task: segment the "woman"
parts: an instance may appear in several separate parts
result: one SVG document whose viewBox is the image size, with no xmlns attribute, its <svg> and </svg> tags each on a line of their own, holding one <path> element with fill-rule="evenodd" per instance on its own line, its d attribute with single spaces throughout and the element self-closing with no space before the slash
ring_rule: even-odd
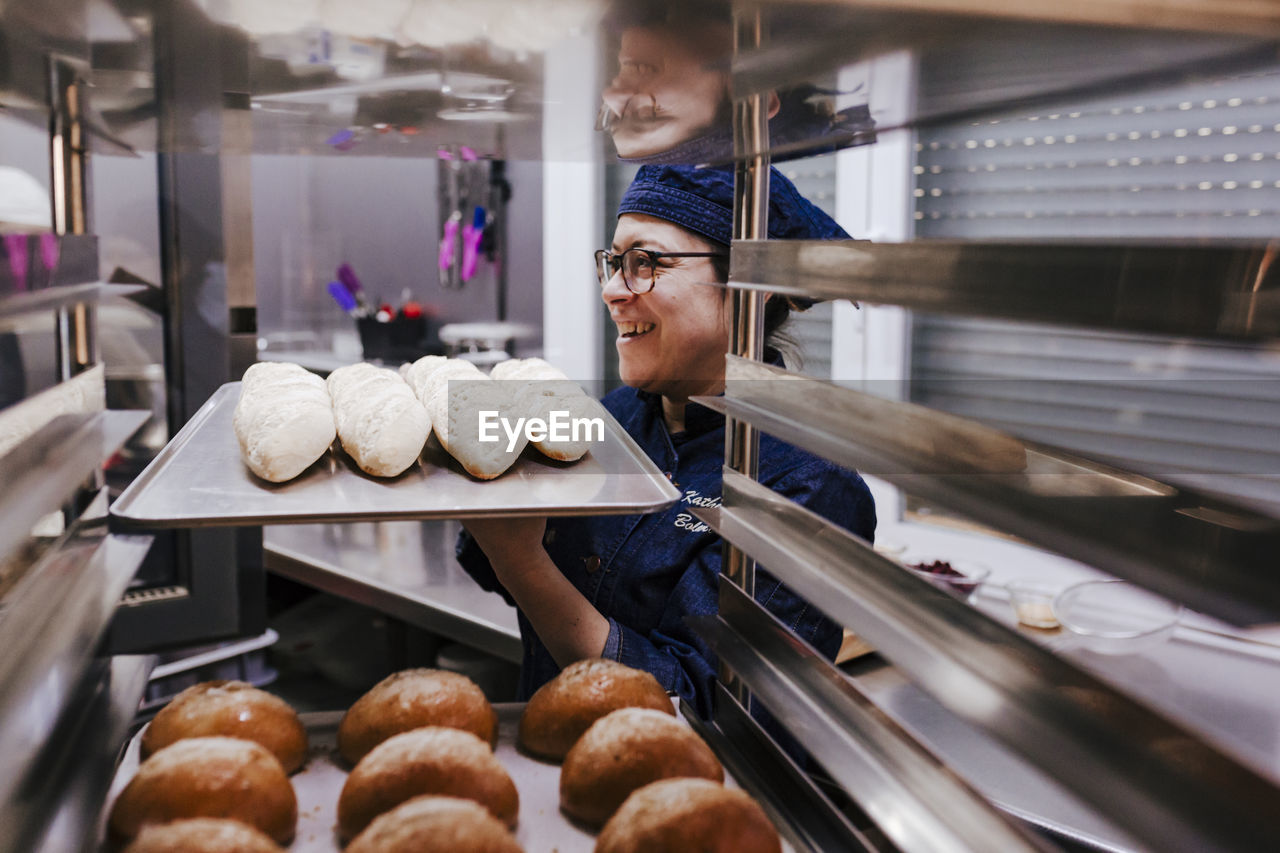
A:
<svg viewBox="0 0 1280 853">
<path fill-rule="evenodd" d="M 715 655 L 685 621 L 691 616 L 716 613 L 722 541 L 691 514 L 691 507 L 719 505 L 724 451 L 724 417 L 688 400 L 691 396 L 723 393 L 731 307 L 728 291 L 705 283 L 726 280 L 728 246 L 732 230 L 733 172 L 677 166 L 643 166 L 621 201 L 612 248 L 596 253 L 603 299 L 616 325 L 620 375 L 626 386 L 606 396 L 603 404 L 682 493 L 672 509 L 647 515 L 552 519 L 469 520 L 458 550 L 459 561 L 484 588 L 500 592 L 518 608 L 524 651 L 519 694 L 524 699 L 574 659 L 603 656 L 653 673 L 664 687 L 709 714 L 716 673 Z M 876 516 L 870 492 L 857 474 L 763 434 L 760 443 L 760 482 L 870 541 Z M 830 659 L 842 640 L 839 626 L 760 569 L 754 594 L 771 612 Z M 777 170 L 771 172 L 770 237 L 819 238 L 846 236 L 831 219 L 804 199 Z M 791 311 L 787 300 L 774 297 L 765 306 L 766 336 L 774 336 Z M 780 364 L 779 352 L 770 346 L 767 358 Z"/>
</svg>

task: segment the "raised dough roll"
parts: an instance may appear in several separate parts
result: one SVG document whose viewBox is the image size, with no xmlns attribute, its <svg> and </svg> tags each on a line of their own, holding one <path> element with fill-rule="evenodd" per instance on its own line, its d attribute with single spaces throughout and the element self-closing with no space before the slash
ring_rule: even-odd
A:
<svg viewBox="0 0 1280 853">
<path fill-rule="evenodd" d="M 357 364 L 341 368 L 331 373 L 327 381 L 333 404 L 338 436 L 344 448 L 362 470 L 374 476 L 391 477 L 401 474 L 419 458 L 432 425 L 425 410 L 408 385 L 395 371 L 366 364 Z"/>
<path fill-rule="evenodd" d="M 497 478 L 514 464 L 528 442 L 522 429 L 513 442 L 501 425 L 488 431 L 488 435 L 497 440 L 481 441 L 481 413 L 493 412 L 513 426 L 521 415 L 506 383 L 492 381 L 482 373 L 449 382 L 435 392 L 427 406 L 436 435 L 442 445 L 472 476 L 485 480 Z"/>
<path fill-rule="evenodd" d="M 239 399 L 233 417 L 233 426 L 245 463 L 255 475 L 271 482 L 284 482 L 299 475 L 324 454 L 332 443 L 336 434 L 333 408 L 324 380 L 295 364 L 263 362 L 252 365 L 244 375 Z"/>
<path fill-rule="evenodd" d="M 564 412 L 569 424 L 577 420 L 603 418 L 603 411 L 598 402 L 588 396 L 562 371 L 540 358 L 509 360 L 496 365 L 491 373 L 492 378 L 512 383 L 521 413 L 526 417 L 539 419 L 550 425 L 553 412 Z M 571 431 L 568 438 L 558 439 L 549 438 L 533 442 L 535 447 L 547 457 L 560 461 L 577 461 L 589 451 L 594 437 L 589 430 L 580 431 L 578 440 L 574 440 Z"/>
<path fill-rule="evenodd" d="M 418 359 L 411 364 L 402 365 L 401 374 L 417 395 L 419 385 L 425 378 L 437 369 L 450 361 L 448 357 L 437 355 L 428 355 Z M 419 394 L 420 402 L 424 403 Z"/>
</svg>

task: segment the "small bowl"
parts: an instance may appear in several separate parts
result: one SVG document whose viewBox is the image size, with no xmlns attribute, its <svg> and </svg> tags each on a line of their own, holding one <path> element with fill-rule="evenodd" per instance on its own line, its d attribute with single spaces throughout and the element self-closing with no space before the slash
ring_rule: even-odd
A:
<svg viewBox="0 0 1280 853">
<path fill-rule="evenodd" d="M 1018 622 L 1023 625 L 1044 630 L 1058 629 L 1060 625 L 1053 608 L 1053 601 L 1060 587 L 1053 587 L 1034 581 L 1014 581 L 1006 584 L 1010 603 Z"/>
<path fill-rule="evenodd" d="M 990 569 L 981 564 L 964 561 L 948 560 L 925 560 L 903 565 L 905 569 L 913 575 L 966 602 L 970 600 L 977 588 L 990 574 Z M 921 568 L 921 566 L 933 566 L 933 569 Z M 948 568 L 957 574 L 947 572 Z"/>
<path fill-rule="evenodd" d="M 1053 609 L 1061 625 L 1080 638 L 1083 647 L 1100 654 L 1119 655 L 1144 652 L 1166 642 L 1176 629 L 1182 610 L 1180 606 L 1127 582 L 1118 580 L 1099 580 L 1077 584 L 1064 590 L 1054 599 Z"/>
</svg>

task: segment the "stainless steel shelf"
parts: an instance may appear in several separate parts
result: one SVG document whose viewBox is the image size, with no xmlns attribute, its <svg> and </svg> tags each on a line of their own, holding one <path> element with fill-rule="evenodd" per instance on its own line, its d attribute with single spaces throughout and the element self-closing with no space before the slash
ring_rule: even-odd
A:
<svg viewBox="0 0 1280 853">
<path fill-rule="evenodd" d="M 33 821 L 41 830 L 22 848 L 37 853 L 63 853 L 94 848 L 100 823 L 101 805 L 110 787 L 120 750 L 136 715 L 155 661 L 154 655 L 114 656 L 105 668 L 104 676 L 84 706 L 75 709 L 81 712 L 68 741 L 63 744 L 60 757 L 65 761 L 57 778 L 48 778 L 53 768 L 46 764 L 41 767 L 52 796 L 39 804 L 38 817 Z"/>
<path fill-rule="evenodd" d="M 850 468 L 888 481 L 913 494 L 1033 543 L 1128 579 L 1213 616 L 1244 625 L 1275 621 L 1280 611 L 1280 578 L 1275 571 L 1275 555 L 1280 552 L 1280 520 L 1210 498 L 1196 491 L 1164 483 L 1021 440 L 973 422 L 913 404 L 889 400 L 730 357 L 726 396 L 698 401 Z"/>
<path fill-rule="evenodd" d="M 1272 806 L 1280 793 L 1275 783 L 1246 768 L 1196 736 L 880 556 L 868 544 L 747 478 L 725 471 L 724 506 L 695 514 L 829 615 L 854 629 L 953 713 L 1022 754 L 1103 815 L 1126 827 L 1132 836 L 1153 849 L 1175 851 L 1270 849 L 1280 843 L 1280 822 Z"/>
<path fill-rule="evenodd" d="M 33 527 L 39 519 L 60 508 L 80 485 L 146 423 L 150 416 L 148 411 L 109 411 L 90 415 L 66 415 L 55 419 L 0 459 L 0 482 L 6 485 L 0 495 L 0 560 L 5 559 L 29 539 Z"/>
<path fill-rule="evenodd" d="M 823 298 L 839 298 L 902 306 L 921 311 L 1179 335 L 1245 339 L 1280 337 L 1280 268 L 1270 263 L 1274 247 L 1267 245 L 1049 245 L 924 241 L 894 244 L 859 241 L 735 241 L 731 249 L 730 286 Z"/>
<path fill-rule="evenodd" d="M 274 526 L 263 528 L 265 569 L 388 614 L 429 631 L 516 663 L 522 659 L 522 649 L 515 609 L 495 594 L 483 591 L 457 563 L 453 550 L 461 524 L 451 521 L 428 522 L 387 522 L 340 525 L 304 525 Z"/>
<path fill-rule="evenodd" d="M 1280 9 L 1271 0 L 1234 0 L 1230 3 L 1211 0 L 1082 0 L 1069 4 L 1048 0 L 820 0 L 823 6 L 902 13 L 950 14 L 1025 21 L 1091 24 L 1109 27 L 1129 27 L 1138 26 L 1179 31 L 1195 31 L 1280 36 Z M 814 0 L 770 0 L 769 5 L 775 8 L 814 6 Z"/>
<path fill-rule="evenodd" d="M 1274 65 L 1280 24 L 1274 5 L 1260 3 L 1216 10 L 1204 3 L 1106 3 L 1066 4 L 931 0 L 852 0 L 848 2 L 779 2 L 763 4 L 769 39 L 761 47 L 743 50 L 731 58 L 733 95 L 743 96 L 826 79 L 844 67 L 899 51 L 909 51 L 923 68 L 946 68 L 954 57 L 983 55 L 999 60 L 989 77 L 958 83 L 944 74 L 919 91 L 904 114 L 891 123 L 880 121 L 877 131 L 955 121 L 1090 98 L 1141 91 L 1254 70 Z M 811 138 L 792 132 L 785 141 L 774 139 L 771 154 L 794 156 L 857 142 L 856 132 L 815 126 Z M 1179 14 L 1174 7 L 1193 8 L 1200 14 Z M 736 152 L 739 158 L 757 153 L 749 150 Z"/>
<path fill-rule="evenodd" d="M 103 297 L 116 296 L 127 296 L 147 290 L 145 285 L 123 285 L 95 282 L 76 284 L 50 287 L 0 298 L 0 318 L 56 309 L 79 303 L 98 303 Z"/>
<path fill-rule="evenodd" d="M 696 626 L 718 656 L 787 727 L 903 853 L 995 849 L 1003 851 L 1037 851 L 1045 848 L 1013 824 L 861 694 L 843 674 L 736 587 L 726 583 L 721 587 L 719 616 L 700 617 Z"/>
<path fill-rule="evenodd" d="M 760 804 L 781 834 L 796 850 L 823 853 L 830 851 L 876 851 L 881 849 L 855 827 L 849 817 L 839 811 L 814 782 L 777 744 L 721 684 L 715 686 L 713 720 L 702 720 L 691 707 L 681 701 L 681 710 L 685 719 L 712 748 L 727 770 Z"/>
<path fill-rule="evenodd" d="M 78 699 L 78 689 L 106 631 L 121 596 L 151 547 L 152 536 L 107 534 L 104 516 L 84 521 L 26 572 L 0 605 L 0 750 L 6 757 L 6 771 L 0 779 L 0 849 L 30 849 L 9 846 L 31 830 L 32 816 L 25 786 L 30 778 L 39 778 L 47 746 Z"/>
</svg>

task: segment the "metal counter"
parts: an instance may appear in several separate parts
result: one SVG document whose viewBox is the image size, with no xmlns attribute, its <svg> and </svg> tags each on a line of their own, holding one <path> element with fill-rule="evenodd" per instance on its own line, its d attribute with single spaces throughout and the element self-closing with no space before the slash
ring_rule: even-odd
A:
<svg viewBox="0 0 1280 853">
<path fill-rule="evenodd" d="M 1222 637 L 1184 625 L 1170 642 L 1144 653 L 1111 657 L 1073 648 L 1070 634 L 1023 630 L 1057 652 L 1170 717 L 1195 728 L 1204 737 L 1268 777 L 1280 779 L 1280 715 L 1273 701 L 1280 687 L 1280 648 Z M 1022 819 L 1078 841 L 1107 850 L 1136 849 L 1122 831 L 1073 798 L 1064 788 L 991 738 L 959 719 L 882 658 L 874 655 L 846 668 L 855 684 L 883 710 L 1002 809 Z M 1011 609 L 998 590 L 982 587 L 973 603 L 979 610 L 1009 625 L 1015 624 Z"/>
<path fill-rule="evenodd" d="M 461 569 L 454 556 L 454 545 L 461 525 L 455 521 L 431 521 L 273 526 L 263 528 L 265 565 L 269 571 L 381 611 L 429 631 L 517 663 L 522 657 L 515 609 L 496 594 L 484 591 Z"/>
</svg>

